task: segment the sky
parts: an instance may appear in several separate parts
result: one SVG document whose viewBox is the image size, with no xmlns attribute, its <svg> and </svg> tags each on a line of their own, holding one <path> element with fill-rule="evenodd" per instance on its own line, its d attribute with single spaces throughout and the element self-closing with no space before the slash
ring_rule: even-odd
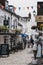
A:
<svg viewBox="0 0 43 65">
<path fill-rule="evenodd" d="M 35 11 L 34 10 L 37 12 L 37 2 L 39 1 L 43 1 L 43 0 L 29 0 L 31 1 L 27 0 L 8 0 L 10 5 L 12 5 L 16 7 L 16 11 L 15 9 L 16 14 L 17 14 L 21 16 L 28 16 L 29 11 L 30 12 L 33 13 L 30 11 Z M 21 10 L 18 9 L 18 7 L 21 7 Z M 31 6 L 33 6 L 33 10 L 31 8 Z M 29 7 L 29 10 L 26 8 Z M 26 9 L 23 8 L 24 6 L 25 8 Z"/>
</svg>

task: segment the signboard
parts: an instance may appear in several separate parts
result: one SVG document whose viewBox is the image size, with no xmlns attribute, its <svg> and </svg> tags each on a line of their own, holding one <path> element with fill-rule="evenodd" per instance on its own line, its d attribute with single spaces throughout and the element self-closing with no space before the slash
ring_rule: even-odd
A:
<svg viewBox="0 0 43 65">
<path fill-rule="evenodd" d="M 39 30 L 43 30 L 43 22 L 37 22 L 38 31 Z"/>
<path fill-rule="evenodd" d="M 36 16 L 35 18 L 36 22 L 43 22 L 43 16 L 39 15 L 41 16 Z"/>
<path fill-rule="evenodd" d="M 9 45 L 7 44 L 1 44 L 1 55 L 9 55 Z"/>
</svg>

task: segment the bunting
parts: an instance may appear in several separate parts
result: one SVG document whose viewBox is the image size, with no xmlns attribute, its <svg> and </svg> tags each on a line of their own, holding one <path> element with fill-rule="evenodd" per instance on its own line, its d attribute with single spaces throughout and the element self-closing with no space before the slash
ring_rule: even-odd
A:
<svg viewBox="0 0 43 65">
<path fill-rule="evenodd" d="M 29 7 L 26 8 L 29 9 Z"/>
<path fill-rule="evenodd" d="M 5 8 L 2 4 L 0 7 L 0 8 L 4 9 Z"/>
<path fill-rule="evenodd" d="M 1 8 L 4 9 L 4 6 L 2 4 Z"/>
<path fill-rule="evenodd" d="M 33 6 L 30 7 L 33 9 Z"/>
<path fill-rule="evenodd" d="M 16 7 L 14 7 L 14 10 L 16 10 Z"/>
<path fill-rule="evenodd" d="M 25 7 L 20 7 L 18 7 L 18 9 L 21 10 L 22 8 L 25 9 Z M 29 10 L 29 7 L 27 7 L 26 6 L 27 10 Z M 15 7 L 14 8 L 15 11 L 17 8 L 17 7 Z"/>
<path fill-rule="evenodd" d="M 34 13 L 36 13 L 35 9 L 33 12 Z"/>
<path fill-rule="evenodd" d="M 19 11 L 21 8 L 22 7 L 19 7 Z"/>
</svg>

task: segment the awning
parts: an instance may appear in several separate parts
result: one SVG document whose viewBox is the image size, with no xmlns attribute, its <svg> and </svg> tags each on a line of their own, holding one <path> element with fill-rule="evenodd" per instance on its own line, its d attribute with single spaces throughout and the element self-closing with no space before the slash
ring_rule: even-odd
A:
<svg viewBox="0 0 43 65">
<path fill-rule="evenodd" d="M 29 35 L 25 34 L 21 34 L 23 38 L 24 37 L 27 37 Z"/>
</svg>

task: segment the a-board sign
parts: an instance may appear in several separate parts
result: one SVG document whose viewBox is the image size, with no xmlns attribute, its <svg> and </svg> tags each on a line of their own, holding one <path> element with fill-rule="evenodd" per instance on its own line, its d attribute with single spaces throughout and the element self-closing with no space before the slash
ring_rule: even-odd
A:
<svg viewBox="0 0 43 65">
<path fill-rule="evenodd" d="M 1 55 L 9 55 L 9 45 L 7 44 L 1 44 Z"/>
</svg>

